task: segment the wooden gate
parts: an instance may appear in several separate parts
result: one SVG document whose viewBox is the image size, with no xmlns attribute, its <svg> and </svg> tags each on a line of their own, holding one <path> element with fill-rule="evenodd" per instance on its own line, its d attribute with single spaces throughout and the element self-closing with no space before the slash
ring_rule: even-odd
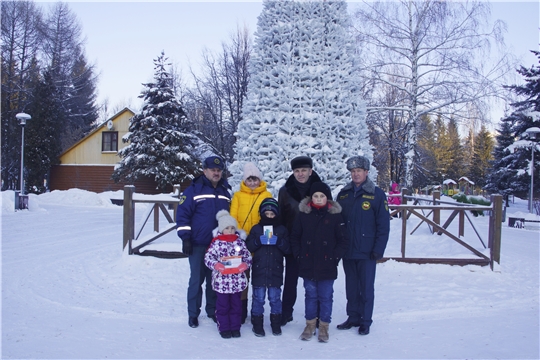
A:
<svg viewBox="0 0 540 360">
<path fill-rule="evenodd" d="M 402 222 L 401 231 L 401 257 L 384 257 L 382 261 L 392 259 L 396 261 L 422 264 L 431 263 L 458 265 L 477 265 L 494 267 L 494 262 L 500 265 L 500 252 L 502 217 L 502 195 L 491 195 L 491 206 L 483 206 L 445 202 L 440 200 L 440 192 L 435 191 L 432 198 L 409 196 L 406 188 L 401 193 L 402 205 L 389 205 L 391 216 L 400 213 Z M 411 231 L 410 236 L 423 224 L 427 225 L 434 236 L 445 235 L 470 251 L 477 257 L 473 259 L 451 258 L 412 258 L 406 256 L 407 231 L 408 220 L 413 216 L 418 218 L 422 221 Z M 489 227 L 486 245 L 468 214 L 469 211 L 481 211 L 489 213 Z M 465 219 L 468 220 L 483 246 L 490 249 L 490 256 L 488 257 L 461 239 L 464 235 Z M 457 218 L 458 220 L 458 234 L 453 234 L 448 229 L 449 225 Z M 441 224 L 441 213 L 444 210 L 452 211 L 442 226 Z M 423 205 L 422 202 L 428 202 L 432 205 Z M 429 211 L 425 215 L 424 211 Z"/>
</svg>

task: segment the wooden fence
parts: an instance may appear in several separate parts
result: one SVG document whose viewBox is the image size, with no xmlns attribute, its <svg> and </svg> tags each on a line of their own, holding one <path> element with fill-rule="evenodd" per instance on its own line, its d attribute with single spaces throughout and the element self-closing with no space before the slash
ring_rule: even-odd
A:
<svg viewBox="0 0 540 360">
<path fill-rule="evenodd" d="M 440 199 L 440 192 L 434 191 L 432 198 L 409 196 L 407 189 L 403 189 L 401 195 L 402 205 L 390 205 L 390 215 L 400 214 L 402 223 L 401 230 L 401 257 L 385 257 L 380 261 L 386 261 L 392 259 L 396 261 L 422 264 L 427 263 L 459 265 L 477 265 L 494 267 L 495 262 L 500 264 L 501 231 L 503 218 L 502 201 L 502 195 L 491 195 L 491 206 L 483 206 L 445 202 Z M 127 246 L 129 254 L 145 255 L 172 258 L 186 257 L 182 252 L 162 252 L 154 250 L 140 250 L 145 246 L 176 228 L 176 209 L 180 187 L 175 185 L 174 195 L 164 195 L 135 198 L 135 186 L 128 185 L 124 187 L 123 214 L 123 249 Z M 408 225 L 408 220 L 413 216 L 418 218 L 422 221 L 410 232 L 409 237 L 423 224 L 427 225 L 434 236 L 445 235 L 471 252 L 476 257 L 471 259 L 455 258 L 428 258 L 410 257 L 406 256 Z M 478 211 L 487 212 L 489 216 L 489 227 L 487 241 L 487 246 L 468 214 L 471 211 Z M 483 246 L 490 249 L 490 257 L 485 255 L 461 239 L 464 235 L 466 218 L 468 220 Z M 135 227 L 135 203 L 152 203 L 153 205 L 144 216 L 144 220 L 136 232 Z M 151 215 L 153 214 L 154 232 L 141 238 L 139 238 Z M 458 218 L 458 234 L 453 234 L 449 229 L 449 225 Z M 449 216 L 441 226 L 441 211 L 451 211 Z M 168 223 L 160 229 L 160 211 L 165 217 Z M 138 245 L 132 248 L 133 241 L 137 241 Z M 173 216 L 169 211 L 171 206 L 173 210 Z M 423 205 L 427 202 L 432 205 Z M 423 211 L 428 211 L 427 215 Z"/>
<path fill-rule="evenodd" d="M 396 261 L 422 264 L 427 263 L 432 263 L 456 265 L 477 265 L 494 267 L 494 262 L 500 264 L 501 231 L 503 218 L 502 201 L 502 195 L 491 195 L 491 206 L 470 205 L 451 202 L 445 202 L 440 199 L 440 192 L 435 191 L 432 198 L 409 196 L 407 189 L 403 189 L 401 195 L 402 205 L 389 205 L 391 215 L 400 214 L 402 223 L 401 230 L 401 257 L 385 257 L 382 261 L 392 259 Z M 427 225 L 434 236 L 443 234 L 467 249 L 477 257 L 472 259 L 454 258 L 415 258 L 406 256 L 406 250 L 408 230 L 408 220 L 413 216 L 418 218 L 422 221 L 411 231 L 410 236 L 423 224 Z M 469 211 L 478 211 L 487 212 L 489 216 L 489 226 L 487 242 L 487 246 L 469 216 Z M 483 246 L 490 249 L 490 257 L 485 255 L 461 239 L 464 235 L 465 219 L 468 220 Z M 458 229 L 457 234 L 450 233 L 448 226 L 457 218 L 458 220 Z M 441 226 L 441 213 L 445 210 L 452 212 Z M 425 201 L 432 205 L 424 205 Z M 427 215 L 423 211 L 428 211 Z"/>
<path fill-rule="evenodd" d="M 172 251 L 144 250 L 140 249 L 166 234 L 176 229 L 176 207 L 178 203 L 178 197 L 180 190 L 179 184 L 174 186 L 173 195 L 160 195 L 135 197 L 135 186 L 131 185 L 124 186 L 123 215 L 123 250 L 128 245 L 128 254 L 134 254 L 148 256 L 154 256 L 168 258 L 182 258 L 187 256 L 182 253 Z M 153 205 L 147 211 L 143 217 L 143 221 L 136 231 L 135 226 L 135 203 L 152 203 Z M 153 233 L 140 237 L 149 219 L 153 214 Z M 165 216 L 167 223 L 164 227 L 160 229 L 160 212 Z M 133 241 L 137 241 L 138 245 L 133 247 Z M 173 211 L 172 216 L 169 211 L 172 208 Z"/>
</svg>

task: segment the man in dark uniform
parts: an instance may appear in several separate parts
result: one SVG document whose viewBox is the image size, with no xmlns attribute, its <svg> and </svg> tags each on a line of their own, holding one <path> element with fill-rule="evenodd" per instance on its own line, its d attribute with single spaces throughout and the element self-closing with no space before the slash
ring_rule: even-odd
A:
<svg viewBox="0 0 540 360">
<path fill-rule="evenodd" d="M 216 213 L 220 210 L 229 210 L 231 198 L 230 187 L 222 175 L 224 168 L 224 163 L 222 159 L 216 156 L 212 156 L 205 159 L 203 163 L 203 174 L 195 178 L 190 186 L 183 192 L 178 205 L 176 218 L 177 226 L 177 234 L 183 242 L 183 248 L 182 252 L 188 256 L 190 268 L 190 276 L 187 294 L 188 316 L 189 316 L 188 325 L 193 328 L 199 327 L 198 317 L 201 311 L 202 299 L 202 284 L 206 280 L 206 305 L 205 309 L 209 318 L 216 321 L 215 312 L 216 295 L 213 289 L 211 279 L 212 271 L 204 265 L 204 255 L 213 237 L 212 230 L 217 227 Z"/>
<path fill-rule="evenodd" d="M 291 160 L 291 166 L 293 173 L 288 179 L 283 187 L 279 190 L 278 199 L 279 209 L 281 222 L 291 234 L 296 215 L 300 212 L 298 206 L 301 200 L 308 196 L 311 185 L 316 182 L 321 182 L 319 175 L 313 169 L 313 164 L 312 159 L 306 156 L 299 156 Z M 298 266 L 296 260 L 292 254 L 285 256 L 285 273 L 282 300 L 282 316 L 281 325 L 283 326 L 293 320 L 293 308 L 297 298 Z"/>
<path fill-rule="evenodd" d="M 347 160 L 346 165 L 351 174 L 352 181 L 343 188 L 338 195 L 337 200 L 343 208 L 342 212 L 349 235 L 349 248 L 343 258 L 343 265 L 345 277 L 347 305 L 346 309 L 348 318 L 344 323 L 338 325 L 337 329 L 344 330 L 358 326 L 360 336 L 369 334 L 372 318 L 374 303 L 374 287 L 376 267 L 376 261 L 382 258 L 389 238 L 390 220 L 386 195 L 383 190 L 376 186 L 368 176 L 370 165 L 369 160 L 363 156 L 354 156 Z"/>
</svg>

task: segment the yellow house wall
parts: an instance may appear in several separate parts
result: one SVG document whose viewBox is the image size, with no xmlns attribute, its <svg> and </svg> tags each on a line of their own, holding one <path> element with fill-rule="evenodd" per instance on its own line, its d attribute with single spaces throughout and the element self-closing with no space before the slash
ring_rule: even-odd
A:
<svg viewBox="0 0 540 360">
<path fill-rule="evenodd" d="M 102 131 L 110 131 L 107 127 L 107 123 L 104 123 L 93 132 L 70 148 L 65 153 L 60 156 L 60 165 L 108 165 L 115 164 L 120 161 L 120 157 L 117 156 L 117 152 L 102 152 Z M 128 132 L 129 126 L 129 119 L 135 114 L 126 108 L 125 110 L 109 120 L 113 120 L 114 131 L 118 131 L 118 150 L 128 145 L 122 142 L 122 137 Z"/>
</svg>

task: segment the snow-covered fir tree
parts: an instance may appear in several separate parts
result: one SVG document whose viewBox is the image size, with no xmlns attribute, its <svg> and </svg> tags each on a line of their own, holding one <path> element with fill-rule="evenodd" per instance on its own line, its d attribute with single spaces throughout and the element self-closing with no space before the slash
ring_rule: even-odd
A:
<svg viewBox="0 0 540 360">
<path fill-rule="evenodd" d="M 503 119 L 497 140 L 498 144 L 494 152 L 494 161 L 492 169 L 484 189 L 494 192 L 498 192 L 504 195 L 514 195 L 526 199 L 530 193 L 531 169 L 531 146 L 535 146 L 534 182 L 535 186 L 534 193 L 534 199 L 540 198 L 540 187 L 535 184 L 540 184 L 540 140 L 537 135 L 536 140 L 524 139 L 527 128 L 540 127 L 540 66 L 533 66 L 529 69 L 522 67 L 516 71 L 524 77 L 525 84 L 509 86 L 516 94 L 527 97 L 525 99 L 511 104 L 516 110 L 508 116 Z M 540 51 L 532 51 L 538 58 L 540 64 Z"/>
<path fill-rule="evenodd" d="M 144 99 L 142 111 L 130 120 L 129 132 L 122 138 L 123 142 L 130 144 L 117 152 L 122 159 L 115 168 L 112 178 L 117 182 L 122 180 L 131 184 L 142 176 L 153 177 L 161 190 L 168 185 L 178 184 L 185 180 L 190 180 L 200 167 L 200 161 L 193 155 L 198 141 L 180 103 L 173 93 L 173 84 L 172 77 L 165 67 L 169 65 L 163 51 L 154 62 L 154 82 L 143 84 L 145 88 L 139 97 Z"/>
<path fill-rule="evenodd" d="M 308 155 L 314 160 L 314 169 L 334 190 L 350 181 L 350 176 L 345 166 L 346 159 L 354 155 L 363 155 L 372 160 L 373 152 L 368 139 L 368 131 L 365 121 L 365 106 L 360 95 L 353 39 L 349 32 L 349 17 L 345 1 L 264 1 L 255 36 L 254 50 L 250 62 L 251 79 L 243 112 L 244 119 L 238 128 L 235 161 L 230 168 L 232 175 L 231 184 L 236 187 L 240 183 L 243 163 L 250 161 L 256 162 L 271 190 L 275 195 L 291 173 L 290 160 L 299 155 Z M 377 172 L 374 168 L 369 174 L 375 177 Z"/>
</svg>

